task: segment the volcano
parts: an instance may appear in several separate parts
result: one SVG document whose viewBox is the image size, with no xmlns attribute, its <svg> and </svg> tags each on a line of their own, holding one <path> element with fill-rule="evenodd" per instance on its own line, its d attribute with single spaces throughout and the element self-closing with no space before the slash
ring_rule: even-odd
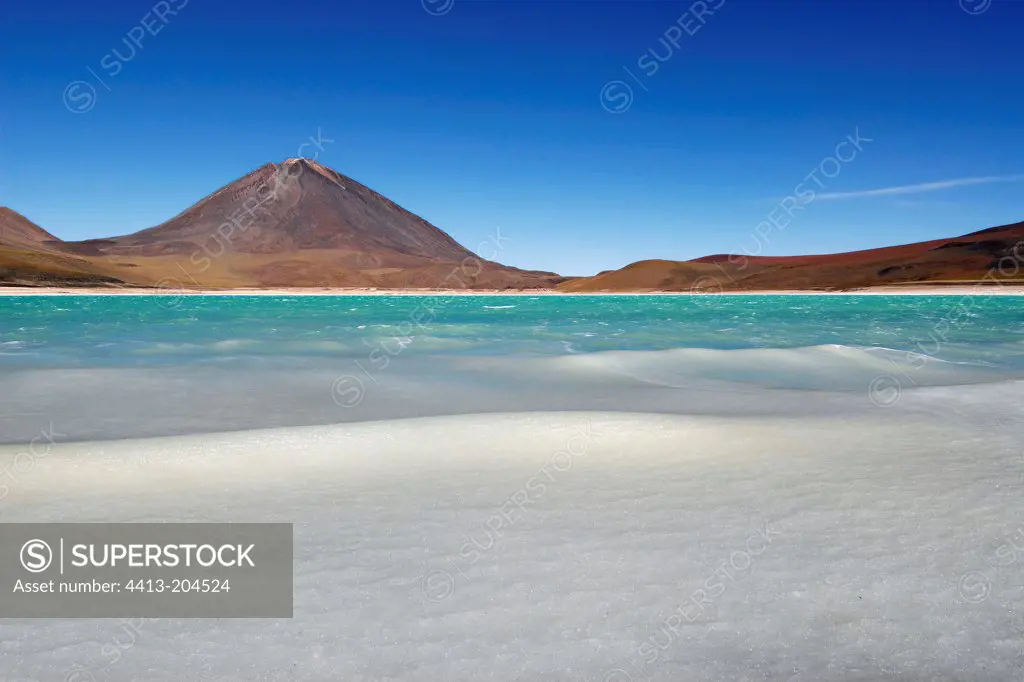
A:
<svg viewBox="0 0 1024 682">
<path fill-rule="evenodd" d="M 565 278 L 550 272 L 522 270 L 495 262 L 505 238 L 497 233 L 474 254 L 440 229 L 355 180 L 310 159 L 296 158 L 265 165 L 221 188 L 164 223 L 129 235 L 66 243 L 14 211 L 0 207 L 0 285 L 61 286 L 127 286 L 184 289 L 281 288 L 472 289 L 552 289 L 567 292 L 837 290 L 896 285 L 1024 284 L 1024 223 L 1004 225 L 951 238 L 846 253 L 774 257 L 721 254 L 686 261 L 646 260 L 590 277 Z"/>
<path fill-rule="evenodd" d="M 519 270 L 478 256 L 437 227 L 349 177 L 307 158 L 291 158 L 279 164 L 266 164 L 203 199 L 167 222 L 129 235 L 64 243 L 12 211 L 7 211 L 15 240 L 0 235 L 0 245 L 59 254 L 102 271 L 105 276 L 127 284 L 181 288 L 297 287 L 464 288 L 505 289 L 549 288 L 564 279 L 553 273 Z M 503 238 L 499 237 L 485 251 L 496 257 Z"/>
</svg>

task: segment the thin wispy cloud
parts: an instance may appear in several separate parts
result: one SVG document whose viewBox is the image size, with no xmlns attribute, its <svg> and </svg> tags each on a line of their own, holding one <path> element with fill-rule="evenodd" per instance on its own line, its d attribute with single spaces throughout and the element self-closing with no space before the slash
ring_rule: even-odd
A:
<svg viewBox="0 0 1024 682">
<path fill-rule="evenodd" d="M 1024 181 L 1024 175 L 1010 175 L 1008 176 L 991 176 L 963 178 L 941 181 L 849 192 L 834 192 L 817 194 L 816 198 L 820 200 L 833 200 L 885 196 L 891 196 L 924 193 L 959 187 L 988 184 L 1002 182 Z"/>
</svg>

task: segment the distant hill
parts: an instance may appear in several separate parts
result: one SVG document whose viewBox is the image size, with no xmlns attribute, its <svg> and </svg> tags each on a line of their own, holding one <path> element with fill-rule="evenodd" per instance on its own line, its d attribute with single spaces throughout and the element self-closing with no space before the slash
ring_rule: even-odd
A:
<svg viewBox="0 0 1024 682">
<path fill-rule="evenodd" d="M 211 194 L 167 222 L 132 234 L 77 242 L 62 242 L 18 214 L 4 208 L 9 223 L 18 227 L 0 234 L 0 246 L 58 253 L 112 281 L 141 286 L 202 287 L 314 287 L 337 286 L 395 288 L 548 288 L 564 279 L 553 273 L 520 270 L 479 258 L 440 229 L 349 177 L 308 159 L 290 159 L 280 164 L 267 164 Z M 40 261 L 37 257 L 32 267 L 0 269 L 0 281 L 51 284 L 39 277 Z M 7 261 L 16 260 L 16 255 L 7 254 Z"/>
<path fill-rule="evenodd" d="M 123 284 L 122 280 L 112 274 L 108 266 L 94 263 L 61 253 L 62 241 L 23 216 L 8 208 L 0 207 L 0 284 L 25 284 L 43 286 L 102 286 Z"/>
<path fill-rule="evenodd" d="M 0 244 L 15 247 L 34 249 L 48 249 L 48 243 L 60 243 L 59 239 L 42 228 L 18 213 L 8 208 L 0 207 Z"/>
<path fill-rule="evenodd" d="M 718 254 L 687 261 L 647 260 L 589 277 L 565 278 L 554 273 L 522 270 L 479 258 L 438 228 L 367 187 L 315 161 L 297 158 L 263 166 L 204 198 L 167 222 L 133 234 L 66 243 L 11 209 L 0 208 L 0 285 L 203 288 L 341 287 L 481 289 L 555 289 L 563 292 L 822 290 L 852 289 L 883 285 L 948 284 L 973 283 L 994 275 L 1024 283 L 1024 271 L 1016 272 L 1015 264 L 1024 260 L 1024 223 L 994 227 L 953 238 L 839 254 L 773 257 Z"/>
<path fill-rule="evenodd" d="M 734 254 L 719 254 L 686 261 L 646 260 L 591 277 L 576 278 L 563 283 L 556 288 L 568 292 L 630 291 L 740 291 L 809 289 L 836 290 L 888 285 L 939 284 L 962 284 L 994 279 L 1024 283 L 1024 222 L 985 229 L 953 238 L 837 254 L 773 257 L 759 257 Z"/>
</svg>

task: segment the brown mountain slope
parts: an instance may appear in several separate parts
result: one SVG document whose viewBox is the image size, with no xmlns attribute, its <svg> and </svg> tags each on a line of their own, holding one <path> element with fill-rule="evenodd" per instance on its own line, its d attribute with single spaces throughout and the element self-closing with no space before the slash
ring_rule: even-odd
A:
<svg viewBox="0 0 1024 682">
<path fill-rule="evenodd" d="M 634 263 L 621 269 L 586 278 L 573 279 L 560 285 L 559 290 L 570 292 L 606 291 L 714 291 L 816 289 L 846 289 L 895 284 L 958 284 L 984 281 L 1024 281 L 1024 222 L 987 229 L 957 237 L 846 253 L 784 257 L 760 257 L 722 254 L 685 261 L 650 260 Z"/>
<path fill-rule="evenodd" d="M 56 237 L 23 216 L 6 207 L 0 207 L 0 286 L 22 285 L 37 286 L 122 286 L 125 282 L 120 276 L 124 268 L 105 263 L 95 263 L 90 260 L 62 253 L 62 242 Z"/>
<path fill-rule="evenodd" d="M 48 250 L 52 248 L 49 243 L 60 243 L 59 239 L 42 228 L 18 213 L 6 207 L 0 207 L 0 245 L 36 250 L 43 249 Z"/>
<path fill-rule="evenodd" d="M 105 255 L 189 255 L 198 249 L 208 256 L 214 257 L 224 251 L 253 254 L 278 254 L 310 249 L 318 250 L 337 249 L 356 252 L 380 254 L 382 258 L 395 254 L 411 255 L 435 260 L 456 261 L 474 256 L 444 232 L 356 181 L 308 159 L 290 159 L 280 164 L 267 164 L 213 193 L 174 218 L 160 225 L 129 235 L 83 243 Z"/>
<path fill-rule="evenodd" d="M 487 288 L 548 288 L 564 279 L 553 273 L 519 270 L 477 257 L 441 230 L 356 181 L 308 159 L 290 159 L 280 164 L 268 164 L 217 191 L 163 224 L 129 235 L 75 242 L 55 242 L 46 247 L 83 262 L 110 277 L 131 284 L 180 288 L 292 287 Z"/>
<path fill-rule="evenodd" d="M 87 286 L 122 286 L 126 283 L 119 275 L 119 268 L 104 264 L 96 264 L 89 260 L 53 252 L 45 248 L 27 249 L 0 245 L 0 286 L 58 286 L 62 287 Z"/>
<path fill-rule="evenodd" d="M 638 291 L 846 289 L 895 284 L 1024 281 L 1017 265 L 1024 260 L 1024 223 L 995 227 L 953 238 L 848 253 L 783 257 L 750 257 L 722 254 L 685 261 L 650 260 L 590 277 L 567 279 L 552 273 L 520 270 L 476 257 L 441 230 L 352 179 L 308 159 L 290 159 L 280 164 L 268 164 L 219 190 L 163 224 L 130 235 L 65 243 L 10 209 L 0 209 L 0 284 L 152 286 L 177 288 L 298 287 L 458 288 L 557 288 L 565 292 Z"/>
</svg>

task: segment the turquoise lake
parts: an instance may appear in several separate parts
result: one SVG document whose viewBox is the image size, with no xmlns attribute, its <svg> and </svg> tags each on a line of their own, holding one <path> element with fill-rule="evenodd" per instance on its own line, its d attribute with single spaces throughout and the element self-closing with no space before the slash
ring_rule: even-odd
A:
<svg viewBox="0 0 1024 682">
<path fill-rule="evenodd" d="M 1016 387 L 1024 376 L 1024 298 L 1004 296 L 443 296 L 93 296 L 0 297 L 0 442 L 27 442 L 52 421 L 72 440 L 141 437 L 459 414 L 588 410 L 728 416 L 852 416 L 879 410 L 899 419 L 924 413 L 984 420 L 1016 407 Z"/>
<path fill-rule="evenodd" d="M 452 354 L 511 355 L 551 355 L 621 350 L 797 348 L 833 344 L 855 347 L 877 347 L 928 354 L 941 358 L 1019 367 L 1024 347 L 1024 298 L 1005 296 L 679 296 L 361 296 L 257 297 L 53 296 L 0 298 L 0 366 L 143 366 L 153 364 L 211 362 L 259 357 L 361 356 L 379 346 L 409 355 Z"/>
</svg>

